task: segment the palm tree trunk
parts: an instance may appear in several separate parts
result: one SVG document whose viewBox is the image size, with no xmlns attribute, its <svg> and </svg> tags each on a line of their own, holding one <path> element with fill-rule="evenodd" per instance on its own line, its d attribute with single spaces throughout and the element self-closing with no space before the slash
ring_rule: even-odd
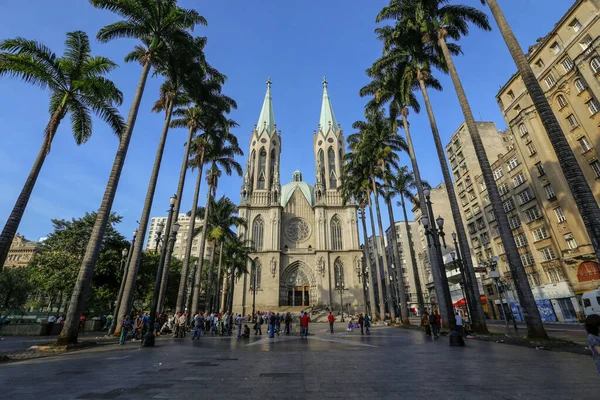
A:
<svg viewBox="0 0 600 400">
<path fill-rule="evenodd" d="M 209 187 L 208 190 L 204 216 L 203 223 L 202 237 L 200 243 L 200 251 L 199 256 L 198 267 L 194 281 L 194 286 L 192 304 L 192 315 L 197 314 L 199 309 L 199 303 L 201 284 L 201 280 L 204 260 L 204 256 L 207 233 L 208 217 L 210 212 L 211 196 L 211 192 L 212 188 Z M 207 287 L 207 291 L 206 295 L 208 295 L 208 285 Z M 205 302 L 209 300 L 205 297 Z M 210 284 L 210 277 L 208 280 Z"/>
<path fill-rule="evenodd" d="M 214 298 L 215 304 L 213 308 L 214 312 L 218 312 L 220 307 L 220 300 L 221 286 L 220 281 L 221 283 L 222 267 L 223 246 L 223 242 L 221 242 L 219 248 L 220 248 L 219 253 L 219 261 L 217 278 L 216 285 L 216 292 Z"/>
<path fill-rule="evenodd" d="M 232 312 L 233 302 L 234 296 L 233 298 L 234 293 L 235 277 L 235 271 L 236 270 L 232 269 L 231 276 L 230 288 L 229 292 L 228 309 L 229 314 L 233 313 Z"/>
<path fill-rule="evenodd" d="M 396 323 L 396 317 L 394 304 L 392 298 L 392 293 L 390 283 L 390 275 L 387 257 L 385 252 L 384 239 L 385 231 L 384 233 L 383 228 L 379 203 L 379 196 L 377 186 L 374 175 L 371 175 L 371 179 L 374 192 L 376 210 L 379 233 L 378 245 L 380 246 L 380 250 L 382 254 L 383 266 L 383 278 L 388 306 L 392 323 Z"/>
<path fill-rule="evenodd" d="M 422 73 L 419 72 L 419 83 L 426 107 L 427 112 L 445 184 L 459 244 L 460 249 L 457 249 L 462 256 L 463 263 L 464 275 L 466 281 L 464 285 L 471 318 L 472 326 L 476 332 L 484 334 L 488 332 L 480 299 L 480 295 L 478 283 L 475 273 L 471 256 L 471 252 L 455 192 L 454 187 L 439 134 L 438 128 L 423 77 Z"/>
<path fill-rule="evenodd" d="M 193 129 L 189 129 L 187 140 L 184 151 L 184 156 L 182 162 L 176 195 L 177 197 L 174 207 L 173 218 L 173 223 L 170 230 L 173 231 L 173 226 L 178 220 L 187 172 L 190 146 L 194 132 Z M 159 309 L 159 313 L 162 313 L 165 300 L 168 277 L 173 250 L 175 245 L 175 241 L 168 241 L 167 247 L 168 245 L 165 261 L 165 265 L 161 282 L 158 305 Z M 180 303 L 180 293 L 183 297 L 185 294 L 185 284 L 187 277 L 188 269 L 183 268 L 180 276 L 184 279 L 183 284 L 183 291 L 182 289 L 181 278 L 178 292 L 176 312 L 183 310 L 179 307 L 184 303 Z M 189 269 L 189 262 L 187 266 Z M 184 261 L 184 265 L 187 257 Z"/>
<path fill-rule="evenodd" d="M 170 101 L 167 107 L 166 117 L 160 139 L 158 144 L 153 167 L 147 190 L 141 217 L 140 216 L 138 231 L 139 235 L 139 239 L 135 242 L 127 275 L 121 307 L 119 311 L 119 317 L 118 321 L 122 321 L 123 317 L 131 312 L 130 307 L 131 304 L 130 299 L 125 296 L 125 293 L 132 295 L 137 279 L 137 275 L 141 260 L 144 242 L 149 221 L 159 173 L 167 137 L 173 109 L 173 101 Z M 120 325 L 116 328 L 120 333 Z M 165 237 L 165 243 L 169 240 Z M 124 305 L 128 307 L 122 307 Z"/>
<path fill-rule="evenodd" d="M 62 118 L 64 118 L 64 107 L 62 104 L 54 113 L 49 122 L 45 131 L 45 137 L 42 145 L 29 174 L 0 236 L 0 273 L 1 273 L 14 237 L 17 231 L 31 195 L 34 187 L 47 155 L 49 153 L 51 144 Z"/>
<path fill-rule="evenodd" d="M 373 315 L 373 311 L 372 308 L 376 307 L 374 291 L 374 280 L 373 271 L 371 267 L 371 264 L 368 247 L 368 236 L 367 231 L 365 209 L 364 204 L 361 208 L 362 211 L 360 216 L 362 223 L 364 246 L 363 250 L 366 264 L 364 267 L 365 271 L 369 271 L 367 273 L 369 285 L 368 291 L 369 299 L 369 308 L 371 315 Z"/>
<path fill-rule="evenodd" d="M 198 169 L 198 174 L 195 187 L 190 217 L 190 223 L 188 236 L 186 244 L 186 248 L 180 280 L 176 305 L 176 312 L 183 312 L 183 307 L 186 303 L 185 298 L 185 294 L 187 283 L 191 253 L 194 239 L 194 235 L 197 207 L 198 209 L 198 201 L 202 179 L 204 162 L 204 150 L 202 150 L 200 157 L 200 161 Z M 186 148 L 189 156 L 189 144 L 191 141 L 193 131 L 190 127 L 188 138 L 188 144 Z M 182 163 L 182 172 L 185 176 L 184 167 L 187 169 L 187 156 Z M 181 182 L 181 173 L 180 175 L 180 184 Z M 187 311 L 189 312 L 189 307 Z"/>
<path fill-rule="evenodd" d="M 405 283 L 402 271 L 402 266 L 397 240 L 397 235 L 393 210 L 390 197 L 386 197 L 386 202 L 388 211 L 388 215 L 390 223 L 391 238 L 392 249 L 396 274 L 395 282 L 397 283 L 399 299 L 398 300 L 400 311 L 401 320 L 403 325 L 409 325 L 408 308 Z M 389 191 L 386 181 L 385 184 L 386 196 Z"/>
<path fill-rule="evenodd" d="M 206 314 L 212 311 L 212 297 L 214 292 L 213 289 L 214 282 L 213 281 L 214 269 L 216 262 L 216 247 L 215 242 L 210 242 L 213 243 L 213 251 L 211 255 L 210 265 L 209 269 L 208 280 L 206 287 L 205 311 L 205 315 Z"/>
<path fill-rule="evenodd" d="M 520 75 L 527 89 L 556 154 L 560 166 L 568 184 L 593 246 L 597 258 L 600 260 L 600 208 L 581 169 L 550 105 L 526 57 L 496 0 L 488 0 L 488 4 L 517 67 Z"/>
<path fill-rule="evenodd" d="M 95 264 L 97 260 L 110 214 L 128 149 L 148 75 L 151 67 L 150 61 L 146 61 L 143 67 L 142 72 L 131 107 L 125 130 L 122 134 L 106 188 L 86 250 L 72 295 L 65 323 L 57 341 L 58 345 L 72 344 L 77 343 L 79 319 L 84 309 L 94 271 Z M 124 296 L 131 296 L 126 289 Z"/>
<path fill-rule="evenodd" d="M 495 182 L 490 165 L 469 104 L 461 82 L 446 43 L 444 32 L 440 32 L 438 43 L 442 50 L 464 116 L 482 172 L 484 180 L 498 224 L 500 236 L 504 245 L 508 263 L 523 311 L 528 330 L 528 337 L 533 338 L 547 338 L 547 336 L 520 257 L 508 221 L 506 214 L 502 206 L 502 201 Z"/>
<path fill-rule="evenodd" d="M 385 319 L 385 308 L 383 292 L 382 284 L 381 273 L 379 258 L 379 243 L 377 240 L 377 236 L 375 226 L 375 221 L 373 213 L 373 209 L 370 194 L 369 195 L 369 209 L 371 225 L 371 229 L 373 237 L 373 249 L 375 261 L 375 271 L 372 275 L 374 280 L 377 279 L 378 283 L 379 305 L 379 319 L 384 322 Z M 364 244 L 368 246 L 368 241 Z M 374 285 L 372 289 L 374 292 Z"/>
<path fill-rule="evenodd" d="M 417 296 L 417 302 L 419 310 L 419 315 L 422 315 L 424 310 L 424 301 L 421 283 L 418 268 L 412 235 L 408 220 L 404 197 L 400 195 L 401 205 L 403 212 L 404 219 L 406 232 L 409 242 L 409 249 L 410 253 Z"/>
<path fill-rule="evenodd" d="M 418 194 L 420 208 L 422 217 L 428 215 L 419 168 L 415 154 L 407 118 L 408 110 L 404 109 L 402 113 L 402 119 L 405 132 L 414 176 Z M 440 315 L 443 317 L 448 315 L 447 305 L 444 301 L 441 272 L 441 268 L 445 266 L 439 266 L 435 252 L 435 250 L 431 246 L 428 250 L 428 256 L 434 281 L 437 303 Z M 443 321 L 443 326 L 448 324 L 452 321 Z"/>
</svg>

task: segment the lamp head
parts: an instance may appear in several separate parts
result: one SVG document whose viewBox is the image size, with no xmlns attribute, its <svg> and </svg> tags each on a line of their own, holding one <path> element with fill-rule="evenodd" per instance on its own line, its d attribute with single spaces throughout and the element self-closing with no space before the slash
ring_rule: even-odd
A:
<svg viewBox="0 0 600 400">
<path fill-rule="evenodd" d="M 160 221 L 158 225 L 157 224 L 157 229 L 156 233 L 159 234 L 161 234 L 164 230 L 164 225 L 165 225 L 163 221 Z"/>
<path fill-rule="evenodd" d="M 428 216 L 423 216 L 421 219 L 422 222 L 424 227 L 427 228 L 429 225 L 429 220 Z"/>
<path fill-rule="evenodd" d="M 237 255 L 235 252 L 232 257 L 233 257 L 234 261 L 236 259 Z"/>
<path fill-rule="evenodd" d="M 174 206 L 176 202 L 177 198 L 177 197 L 178 196 L 174 195 L 170 197 L 170 206 Z"/>
<path fill-rule="evenodd" d="M 455 232 L 451 232 L 453 233 L 451 234 L 454 241 L 455 241 L 457 236 Z"/>
<path fill-rule="evenodd" d="M 127 256 L 128 252 L 128 249 L 126 248 L 125 247 L 122 251 L 122 255 L 123 257 Z"/>
<path fill-rule="evenodd" d="M 180 224 L 177 222 L 175 222 L 173 226 L 173 233 L 176 234 L 180 228 Z"/>
<path fill-rule="evenodd" d="M 444 220 L 441 216 L 438 216 L 437 220 L 436 218 L 436 222 L 439 228 L 442 229 L 444 224 Z"/>
<path fill-rule="evenodd" d="M 453 250 L 450 254 L 452 259 L 455 260 L 456 256 L 456 252 L 454 251 Z"/>
<path fill-rule="evenodd" d="M 423 191 L 424 195 L 429 198 L 430 196 L 430 190 L 429 188 L 425 188 Z"/>
<path fill-rule="evenodd" d="M 136 237 L 138 233 L 138 229 L 135 229 L 133 232 L 133 238 L 137 238 Z"/>
</svg>

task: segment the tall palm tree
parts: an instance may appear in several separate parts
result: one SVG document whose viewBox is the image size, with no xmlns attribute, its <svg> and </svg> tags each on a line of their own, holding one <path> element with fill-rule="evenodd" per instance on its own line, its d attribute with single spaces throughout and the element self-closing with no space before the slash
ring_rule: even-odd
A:
<svg viewBox="0 0 600 400">
<path fill-rule="evenodd" d="M 222 135 L 207 143 L 205 154 L 205 163 L 211 165 L 207 178 L 207 182 L 209 187 L 207 194 L 206 208 L 203 222 L 203 226 L 207 226 L 208 215 L 210 215 L 210 199 L 216 192 L 218 185 L 219 178 L 222 173 L 220 167 L 224 170 L 227 175 L 231 175 L 235 171 L 240 177 L 243 173 L 241 165 L 233 158 L 238 155 L 243 155 L 243 151 L 240 148 L 236 137 L 228 131 L 230 127 L 226 126 L 223 131 Z M 206 240 L 206 229 L 201 236 L 199 253 L 200 255 L 200 265 L 196 272 L 194 279 L 194 287 L 192 303 L 192 314 L 197 314 L 199 307 L 200 285 L 202 266 L 204 255 Z M 208 287 L 212 282 L 212 277 L 209 270 Z"/>
<path fill-rule="evenodd" d="M 79 276 L 72 295 L 66 320 L 57 343 L 62 344 L 77 342 L 79 318 L 83 311 L 108 218 L 110 214 L 130 142 L 146 82 L 152 65 L 153 58 L 161 48 L 173 48 L 179 43 L 191 40 L 190 30 L 199 24 L 206 25 L 206 21 L 197 11 L 184 9 L 176 5 L 176 0 L 89 0 L 94 7 L 108 10 L 119 15 L 124 19 L 101 28 L 97 35 L 98 41 L 105 42 L 120 38 L 128 38 L 140 40 L 142 44 L 135 47 L 132 53 L 127 56 L 124 60 L 141 62 L 142 72 L 132 103 L 126 125 L 123 131 L 96 220 L 80 269 Z M 142 46 L 145 50 L 143 58 L 138 57 Z"/>
<path fill-rule="evenodd" d="M 414 196 L 413 191 L 417 189 L 415 177 L 413 173 L 409 171 L 407 166 L 402 166 L 394 177 L 390 179 L 390 195 L 399 197 L 400 201 L 396 204 L 402 207 L 406 233 L 408 240 L 414 279 L 416 288 L 417 301 L 420 316 L 425 309 L 422 289 L 414 246 L 413 237 L 408 220 L 405 198 L 414 204 L 418 204 L 419 200 Z M 425 181 L 420 183 L 425 187 L 430 187 Z"/>
<path fill-rule="evenodd" d="M 471 255 L 471 253 L 466 232 L 460 211 L 448 165 L 428 93 L 428 87 L 437 90 L 442 89 L 438 81 L 431 74 L 430 66 L 433 65 L 444 73 L 448 71 L 443 57 L 433 49 L 431 43 L 423 45 L 420 32 L 410 29 L 406 29 L 404 25 L 398 24 L 394 27 L 387 26 L 377 29 L 378 36 L 384 43 L 384 55 L 380 60 L 376 61 L 371 69 L 371 73 L 376 75 L 378 70 L 386 71 L 395 64 L 404 69 L 405 85 L 414 89 L 419 88 L 423 97 L 446 189 L 460 246 L 461 254 Z M 487 329 L 480 298 L 479 288 L 474 269 L 472 258 L 468 255 L 464 258 L 465 280 L 465 290 L 470 310 L 471 319 L 474 330 L 480 333 L 487 333 Z M 453 43 L 448 48 L 453 55 L 459 54 L 461 50 L 459 46 Z"/>
<path fill-rule="evenodd" d="M 499 231 L 507 256 L 507 260 L 521 305 L 523 309 L 529 337 L 534 338 L 547 338 L 547 334 L 544 329 L 539 311 L 536 304 L 505 212 L 502 206 L 502 201 L 492 174 L 492 170 L 465 92 L 455 66 L 447 43 L 447 39 L 458 40 L 469 33 L 469 22 L 484 30 L 490 30 L 487 16 L 483 12 L 471 7 L 459 5 L 448 5 L 448 0 L 393 0 L 387 13 L 382 11 L 381 17 L 395 18 L 398 22 L 421 32 L 423 42 L 427 43 L 431 42 L 437 44 L 446 62 L 465 120 L 482 172 L 483 177 L 498 224 Z"/>
<path fill-rule="evenodd" d="M 530 64 L 496 0 L 487 0 L 487 2 L 514 61 L 521 77 L 539 115 L 551 143 L 555 151 L 560 166 L 568 184 L 595 251 L 596 257 L 600 259 L 600 215 L 600 208 L 581 169 L 550 105 L 532 69 Z M 482 4 L 485 4 L 486 0 L 482 0 Z"/>
<path fill-rule="evenodd" d="M 25 183 L 0 236 L 0 273 L 44 162 L 50 150 L 53 139 L 62 120 L 69 114 L 71 118 L 72 132 L 76 143 L 80 145 L 86 142 L 92 134 L 91 112 L 93 112 L 110 125 L 111 129 L 119 136 L 124 129 L 124 121 L 115 107 L 121 105 L 123 97 L 112 81 L 103 77 L 118 66 L 113 62 L 105 57 L 91 55 L 90 43 L 87 34 L 81 31 L 67 32 L 64 55 L 60 58 L 46 46 L 35 41 L 18 37 L 0 42 L 0 77 L 7 76 L 18 78 L 50 91 L 50 119 L 44 131 L 44 140 Z"/>
<path fill-rule="evenodd" d="M 389 109 L 390 119 L 395 120 L 400 114 L 406 138 L 409 156 L 416 183 L 420 209 L 423 216 L 428 215 L 420 172 L 413 145 L 408 119 L 410 106 L 417 114 L 420 110 L 420 106 L 410 86 L 405 84 L 405 68 L 401 65 L 396 64 L 385 71 L 379 70 L 375 73 L 369 69 L 366 73 L 371 75 L 372 81 L 360 90 L 361 96 L 373 95 L 369 109 L 389 103 Z M 440 314 L 448 319 L 453 307 L 445 301 L 444 290 L 445 269 L 443 265 L 438 265 L 438 260 L 435 253 L 435 249 L 429 248 L 428 254 L 432 272 Z M 443 323 L 446 324 L 453 321 L 451 320 Z"/>
<path fill-rule="evenodd" d="M 249 241 L 244 241 L 239 237 L 234 238 L 236 239 L 229 240 L 224 243 L 223 261 L 229 282 L 228 283 L 226 292 L 224 294 L 225 303 L 223 309 L 228 310 L 230 314 L 232 312 L 235 281 L 236 277 L 238 278 L 242 275 L 248 273 L 248 264 L 253 262 L 249 255 L 253 252 L 253 247 Z"/>
</svg>

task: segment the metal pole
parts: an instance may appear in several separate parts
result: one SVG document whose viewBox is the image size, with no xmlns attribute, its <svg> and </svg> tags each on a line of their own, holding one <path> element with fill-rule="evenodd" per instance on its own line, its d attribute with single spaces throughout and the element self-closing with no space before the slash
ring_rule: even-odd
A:
<svg viewBox="0 0 600 400">
<path fill-rule="evenodd" d="M 169 240 L 175 240 L 176 233 L 178 229 L 178 224 L 174 224 L 173 229 L 173 238 L 170 237 L 171 224 L 176 196 L 170 198 L 170 206 L 168 214 L 166 230 L 164 237 L 167 241 L 166 245 L 162 246 L 155 282 L 155 286 L 151 304 L 150 315 L 147 331 L 143 338 L 142 347 L 152 347 L 155 345 L 154 326 L 156 315 L 163 269 Z"/>
<path fill-rule="evenodd" d="M 253 279 L 253 290 L 252 309 L 252 319 L 254 319 L 255 312 L 256 312 L 255 308 L 256 292 L 257 288 L 256 284 L 257 272 L 255 266 L 253 265 L 254 270 Z"/>
<path fill-rule="evenodd" d="M 113 319 L 111 325 L 107 334 L 109 336 L 113 335 L 115 330 L 116 330 L 117 324 L 118 315 L 122 298 L 127 274 L 132 252 L 135 242 L 138 231 L 137 229 L 133 232 L 133 237 L 129 249 L 127 253 L 127 259 L 123 268 L 123 273 L 122 277 L 119 291 L 117 301 L 114 308 Z M 59 307 L 60 310 L 60 304 Z"/>
<path fill-rule="evenodd" d="M 345 284 L 341 283 L 340 288 L 340 292 L 341 310 L 341 322 L 345 322 L 344 318 L 343 301 L 343 295 L 344 285 Z"/>
</svg>

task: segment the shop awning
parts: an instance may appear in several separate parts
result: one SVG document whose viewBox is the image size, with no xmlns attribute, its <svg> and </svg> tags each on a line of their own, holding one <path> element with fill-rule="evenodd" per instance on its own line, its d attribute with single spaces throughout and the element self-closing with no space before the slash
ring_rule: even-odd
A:
<svg viewBox="0 0 600 400">
<path fill-rule="evenodd" d="M 463 298 L 457 301 L 458 302 L 453 303 L 453 306 L 457 307 L 458 306 L 464 306 L 466 303 L 466 298 Z M 482 304 L 486 304 L 486 299 L 485 295 L 480 295 L 480 300 Z"/>
</svg>

